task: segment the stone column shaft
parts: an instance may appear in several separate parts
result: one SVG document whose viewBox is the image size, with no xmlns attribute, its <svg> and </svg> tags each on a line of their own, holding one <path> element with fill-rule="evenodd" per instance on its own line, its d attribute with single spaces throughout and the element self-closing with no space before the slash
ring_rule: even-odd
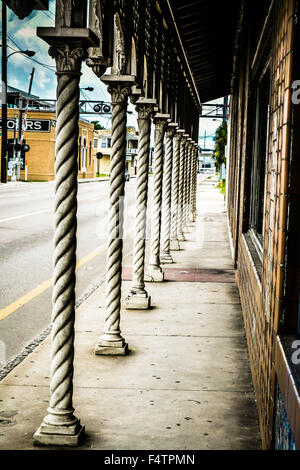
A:
<svg viewBox="0 0 300 470">
<path fill-rule="evenodd" d="M 177 225 L 179 197 L 179 167 L 180 151 L 180 147 L 181 133 L 177 132 L 173 139 L 173 160 L 172 183 L 171 210 L 171 224 L 170 245 L 170 249 L 175 251 L 180 250 L 179 242 L 177 236 Z"/>
<path fill-rule="evenodd" d="M 196 202 L 197 182 L 197 145 L 195 145 L 193 151 L 193 179 L 192 198 L 192 221 L 195 221 L 196 217 Z"/>
<path fill-rule="evenodd" d="M 166 146 L 164 167 L 163 188 L 163 194 L 162 217 L 162 232 L 161 255 L 161 263 L 173 263 L 172 257 L 170 253 L 170 241 L 171 207 L 171 188 L 172 176 L 173 154 L 173 141 L 174 129 L 173 127 L 169 127 L 166 132 Z"/>
<path fill-rule="evenodd" d="M 126 128 L 126 116 L 128 96 L 131 94 L 131 86 L 134 79 L 130 76 L 117 76 L 111 75 L 102 77 L 102 81 L 108 84 L 108 90 L 112 97 L 111 140 L 112 149 L 111 154 L 110 190 L 109 199 L 109 225 L 106 274 L 106 299 L 104 332 L 95 348 L 95 355 L 125 355 L 127 351 L 127 345 L 124 339 L 121 335 L 120 326 L 121 292 L 122 256 L 123 246 L 124 193 L 125 180 Z"/>
<path fill-rule="evenodd" d="M 52 342 L 51 351 L 51 363 L 50 402 L 47 415 L 34 435 L 34 443 L 38 445 L 61 445 L 74 446 L 78 445 L 84 432 L 84 428 L 74 414 L 72 402 L 73 390 L 74 328 L 75 314 L 75 280 L 76 258 L 77 204 L 77 160 L 79 107 L 78 109 L 79 93 L 79 84 L 81 64 L 84 57 L 84 50 L 76 44 L 68 43 L 49 48 L 49 54 L 56 59 L 57 75 L 57 111 L 55 157 L 55 211 L 54 256 L 52 328 L 51 335 Z"/>
<path fill-rule="evenodd" d="M 136 202 L 136 212 L 133 256 L 132 279 L 132 287 L 125 302 L 127 309 L 149 309 L 151 301 L 150 297 L 145 289 L 144 277 L 146 230 L 147 208 L 148 180 L 149 158 L 150 139 L 151 121 L 150 117 L 153 111 L 153 106 L 156 100 L 148 99 L 141 99 L 137 101 L 136 109 L 138 113 L 138 123 L 139 133 L 138 150 L 137 173 Z"/>
<path fill-rule="evenodd" d="M 191 149 L 191 145 L 190 143 L 191 139 L 189 136 L 187 139 L 185 158 L 185 174 L 184 195 L 184 204 L 183 225 L 183 229 L 184 231 L 188 231 L 187 224 L 188 226 L 189 214 L 189 204 L 190 186 L 190 182 L 191 160 L 191 155 L 190 151 Z"/>
<path fill-rule="evenodd" d="M 183 233 L 183 225 L 184 203 L 184 193 L 185 171 L 185 157 L 186 139 L 182 137 L 180 144 L 180 154 L 179 177 L 179 187 L 178 202 L 177 225 L 177 238 L 180 242 L 185 240 Z"/>
<path fill-rule="evenodd" d="M 189 182 L 188 203 L 188 217 L 187 221 L 192 223 L 192 205 L 193 185 L 193 178 L 194 158 L 194 142 L 192 141 L 189 146 L 189 161 L 190 159 L 189 166 Z"/>
<path fill-rule="evenodd" d="M 155 130 L 155 146 L 154 153 L 153 176 L 153 200 L 152 205 L 151 228 L 150 256 L 146 279 L 155 282 L 162 282 L 164 279 L 164 275 L 160 265 L 160 258 L 159 254 L 161 234 L 161 214 L 162 192 L 163 160 L 163 143 L 166 124 L 169 115 L 158 115 L 154 118 Z"/>
</svg>

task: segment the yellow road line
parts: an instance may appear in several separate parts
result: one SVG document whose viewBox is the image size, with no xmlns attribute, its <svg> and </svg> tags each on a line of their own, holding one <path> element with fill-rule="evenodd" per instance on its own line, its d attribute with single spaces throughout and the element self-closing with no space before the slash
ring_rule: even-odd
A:
<svg viewBox="0 0 300 470">
<path fill-rule="evenodd" d="M 52 284 L 52 279 L 48 279 L 48 280 L 44 282 L 31 291 L 27 293 L 8 306 L 1 310 L 0 311 L 0 320 L 4 319 L 6 317 L 18 309 L 49 288 Z"/>
<path fill-rule="evenodd" d="M 20 308 L 39 295 L 48 289 L 52 286 L 52 278 L 51 278 L 39 285 L 35 288 L 24 295 L 6 307 L 0 310 L 0 321 L 8 316 Z M 107 247 L 105 245 L 87 255 L 80 260 L 76 264 L 76 270 L 91 260 L 105 251 Z M 134 227 L 133 227 L 124 233 L 123 239 L 127 238 L 129 234 L 133 231 Z"/>
</svg>

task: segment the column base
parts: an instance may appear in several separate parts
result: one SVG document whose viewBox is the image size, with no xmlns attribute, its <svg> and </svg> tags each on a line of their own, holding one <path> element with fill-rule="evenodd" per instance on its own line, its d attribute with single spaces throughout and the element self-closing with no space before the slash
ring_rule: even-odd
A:
<svg viewBox="0 0 300 470">
<path fill-rule="evenodd" d="M 107 355 L 116 356 L 124 356 L 127 354 L 128 350 L 128 344 L 124 342 L 126 341 L 124 339 L 117 341 L 107 341 L 100 338 L 100 339 L 94 350 L 95 355 L 102 355 L 109 356 Z"/>
<path fill-rule="evenodd" d="M 183 233 L 179 233 L 181 234 L 178 234 L 178 241 L 185 241 L 185 237 L 184 237 Z"/>
<path fill-rule="evenodd" d="M 175 251 L 179 251 L 180 249 L 179 241 L 176 239 L 172 240 L 170 240 L 170 250 Z"/>
<path fill-rule="evenodd" d="M 162 255 L 161 253 L 160 259 L 161 263 L 166 264 L 172 264 L 174 262 L 172 256 L 168 253 L 163 253 Z"/>
<path fill-rule="evenodd" d="M 129 294 L 125 300 L 125 308 L 128 310 L 132 309 L 139 310 L 146 310 L 150 308 L 151 302 L 151 297 L 146 293 L 144 294 L 136 292 L 137 293 L 129 293 Z"/>
<path fill-rule="evenodd" d="M 145 279 L 143 279 L 147 282 L 163 282 L 164 280 L 164 274 L 162 270 L 158 269 L 149 269 L 145 274 Z"/>
<path fill-rule="evenodd" d="M 57 425 L 53 425 L 42 423 L 38 429 L 33 436 L 33 444 L 39 446 L 46 446 L 50 445 L 57 446 L 70 446 L 74 447 L 80 445 L 84 436 L 85 427 L 81 425 L 79 421 L 74 425 L 69 426 Z"/>
</svg>

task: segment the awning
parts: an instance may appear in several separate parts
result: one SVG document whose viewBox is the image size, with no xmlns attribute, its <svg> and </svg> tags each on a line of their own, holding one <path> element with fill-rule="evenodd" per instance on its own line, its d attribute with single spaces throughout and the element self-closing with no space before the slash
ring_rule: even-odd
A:
<svg viewBox="0 0 300 470">
<path fill-rule="evenodd" d="M 202 103 L 230 94 L 230 84 L 233 65 L 233 57 L 236 33 L 242 0 L 229 0 L 225 1 L 215 0 L 161 0 L 164 12 L 168 17 L 168 24 L 172 23 L 172 13 L 175 20 L 174 30 L 177 29 L 197 88 Z"/>
</svg>

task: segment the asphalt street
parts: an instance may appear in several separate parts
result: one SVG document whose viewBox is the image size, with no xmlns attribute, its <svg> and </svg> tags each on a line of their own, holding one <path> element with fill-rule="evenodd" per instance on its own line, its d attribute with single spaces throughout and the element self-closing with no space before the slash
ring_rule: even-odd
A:
<svg viewBox="0 0 300 470">
<path fill-rule="evenodd" d="M 54 182 L 48 183 L 10 183 L 0 186 L 0 342 L 1 349 L 0 367 L 13 358 L 34 338 L 42 332 L 51 323 L 51 286 L 53 250 L 53 232 Z M 78 185 L 78 228 L 77 251 L 76 300 L 80 302 L 98 285 L 105 280 L 109 184 L 108 180 Z M 124 259 L 132 253 L 136 180 L 132 178 L 125 187 Z"/>
</svg>

